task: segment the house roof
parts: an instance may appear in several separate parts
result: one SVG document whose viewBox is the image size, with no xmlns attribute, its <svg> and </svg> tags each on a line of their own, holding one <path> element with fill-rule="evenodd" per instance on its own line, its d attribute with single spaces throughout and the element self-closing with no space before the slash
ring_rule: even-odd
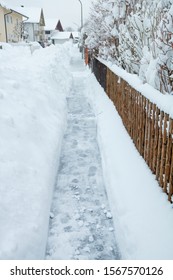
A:
<svg viewBox="0 0 173 280">
<path fill-rule="evenodd" d="M 49 31 L 55 30 L 57 22 L 57 18 L 51 18 L 47 19 L 46 17 L 46 23 L 45 30 L 51 30 Z"/>
<path fill-rule="evenodd" d="M 2 1 L 0 0 L 0 6 L 1 6 L 7 9 L 7 10 L 11 10 L 14 11 L 14 12 L 19 14 L 27 18 L 26 14 L 24 12 L 21 7 L 15 7 L 17 6 L 7 4 L 4 0 Z"/>
<path fill-rule="evenodd" d="M 26 22 L 31 23 L 39 23 L 44 26 L 45 24 L 44 18 L 43 9 L 38 7 L 17 7 L 19 8 L 15 8 L 21 13 L 24 13 L 28 18 Z M 42 23 L 40 22 L 41 16 L 42 14 Z"/>
<path fill-rule="evenodd" d="M 61 32 L 63 32 L 64 31 L 60 20 L 59 20 L 57 24 L 55 29 Z"/>
<path fill-rule="evenodd" d="M 43 9 L 41 9 L 40 21 L 40 25 L 43 26 L 45 26 L 45 20 L 44 16 Z"/>
<path fill-rule="evenodd" d="M 41 8 L 35 7 L 19 7 L 18 11 L 19 10 L 22 11 L 28 16 L 28 20 L 26 22 L 38 23 L 40 22 Z"/>
<path fill-rule="evenodd" d="M 79 32 L 75 31 L 72 31 L 73 37 L 76 38 L 74 37 L 79 37 Z"/>
<path fill-rule="evenodd" d="M 62 32 L 55 30 L 57 31 L 54 31 L 51 37 L 51 39 L 55 39 L 59 40 L 70 39 L 72 35 L 72 32 Z"/>
</svg>

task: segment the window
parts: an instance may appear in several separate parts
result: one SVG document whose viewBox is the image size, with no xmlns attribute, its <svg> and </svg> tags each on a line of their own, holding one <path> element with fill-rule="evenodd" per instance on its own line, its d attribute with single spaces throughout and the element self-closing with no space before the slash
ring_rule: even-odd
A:
<svg viewBox="0 0 173 280">
<path fill-rule="evenodd" d="M 33 26 L 34 30 L 37 31 L 39 30 L 39 27 L 37 23 L 34 23 Z"/>
<path fill-rule="evenodd" d="M 9 23 L 9 15 L 6 15 L 6 22 Z"/>
<path fill-rule="evenodd" d="M 11 18 L 11 25 L 13 23 L 13 19 L 11 15 L 10 20 Z"/>
</svg>

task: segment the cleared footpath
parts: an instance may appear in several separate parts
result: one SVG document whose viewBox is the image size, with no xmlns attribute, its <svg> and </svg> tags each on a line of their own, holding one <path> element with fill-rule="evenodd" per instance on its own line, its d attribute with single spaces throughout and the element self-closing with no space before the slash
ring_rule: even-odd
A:
<svg viewBox="0 0 173 280">
<path fill-rule="evenodd" d="M 85 260 L 110 259 L 120 259 L 120 254 L 116 244 L 115 231 L 103 179 L 100 154 L 97 142 L 97 126 L 95 116 L 84 93 L 84 81 L 86 73 L 80 56 L 77 54 L 71 62 L 71 69 L 73 76 L 73 85 L 72 90 L 67 99 L 68 107 L 68 119 L 67 128 L 63 139 L 60 163 L 51 211 L 50 223 L 50 227 L 47 246 L 46 259 L 70 259 L 74 260 L 81 259 Z"/>
</svg>

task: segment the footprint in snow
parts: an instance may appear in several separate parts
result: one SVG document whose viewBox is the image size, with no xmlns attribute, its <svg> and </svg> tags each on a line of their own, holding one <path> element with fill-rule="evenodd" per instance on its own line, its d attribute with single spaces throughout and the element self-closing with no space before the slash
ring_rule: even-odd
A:
<svg viewBox="0 0 173 280">
<path fill-rule="evenodd" d="M 95 176 L 97 169 L 95 166 L 91 166 L 89 169 L 88 176 Z"/>
</svg>

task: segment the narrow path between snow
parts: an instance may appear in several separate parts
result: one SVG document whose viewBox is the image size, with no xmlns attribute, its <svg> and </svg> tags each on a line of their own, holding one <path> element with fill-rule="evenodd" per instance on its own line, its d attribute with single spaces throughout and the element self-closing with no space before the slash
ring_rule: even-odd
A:
<svg viewBox="0 0 173 280">
<path fill-rule="evenodd" d="M 82 61 L 78 55 L 71 61 L 71 68 L 73 76 L 73 89 L 70 95 L 67 99 L 68 107 L 68 123 L 62 146 L 59 170 L 57 180 L 52 206 L 50 222 L 50 227 L 47 246 L 46 259 L 88 259 L 92 260 L 97 259 L 120 259 L 120 255 L 116 244 L 114 228 L 103 180 L 100 154 L 97 142 L 97 127 L 95 117 L 89 104 L 83 92 L 84 82 L 86 73 Z"/>
</svg>

